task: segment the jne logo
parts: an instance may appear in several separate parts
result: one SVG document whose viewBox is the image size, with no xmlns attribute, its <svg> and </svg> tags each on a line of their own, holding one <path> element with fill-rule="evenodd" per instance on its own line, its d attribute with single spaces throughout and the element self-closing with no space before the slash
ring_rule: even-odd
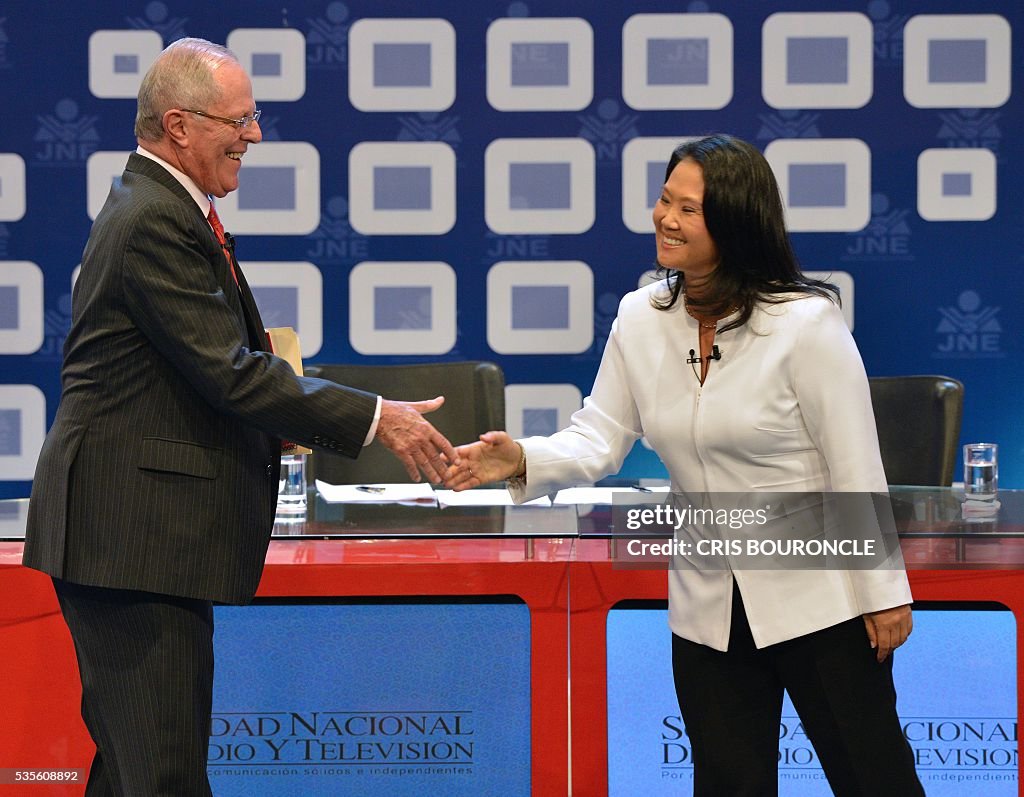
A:
<svg viewBox="0 0 1024 797">
<path fill-rule="evenodd" d="M 910 250 L 911 230 L 907 220 L 910 211 L 905 208 L 892 208 L 887 195 L 877 193 L 872 196 L 872 215 L 869 224 L 861 231 L 849 234 L 850 242 L 840 259 L 844 261 L 874 261 L 903 262 L 915 260 Z"/>
<path fill-rule="evenodd" d="M 623 114 L 618 103 L 611 99 L 605 99 L 598 104 L 596 113 L 578 116 L 581 126 L 579 137 L 589 141 L 593 145 L 598 163 L 607 165 L 618 163 L 623 144 L 640 135 L 636 125 L 639 118 L 638 114 Z"/>
<path fill-rule="evenodd" d="M 503 235 L 488 231 L 484 237 L 488 244 L 481 262 L 488 265 L 493 264 L 495 260 L 514 259 L 545 259 L 551 257 L 550 237 L 533 235 Z"/>
<path fill-rule="evenodd" d="M 129 28 L 137 30 L 152 30 L 160 35 L 165 44 L 175 41 L 188 35 L 186 31 L 187 18 L 179 17 L 170 17 L 168 8 L 165 3 L 155 0 L 146 5 L 143 16 L 129 16 L 124 19 Z"/>
<path fill-rule="evenodd" d="M 39 144 L 34 156 L 33 165 L 56 166 L 81 166 L 99 147 L 100 139 L 96 129 L 97 116 L 91 115 L 80 116 L 78 104 L 69 97 L 57 102 L 53 114 L 37 116 L 39 127 L 33 139 Z"/>
<path fill-rule="evenodd" d="M 307 67 L 313 69 L 341 69 L 347 62 L 347 51 L 349 10 L 343 2 L 332 2 L 327 5 L 324 17 L 307 19 L 308 30 L 306 34 L 307 50 Z"/>
<path fill-rule="evenodd" d="M 346 264 L 350 265 L 369 258 L 369 238 L 353 231 L 349 221 L 349 202 L 344 196 L 335 196 L 328 200 L 325 212 L 317 229 L 308 236 L 313 242 L 313 246 L 307 251 L 306 256 L 319 265 Z"/>
<path fill-rule="evenodd" d="M 812 138 L 820 138 L 821 134 L 818 124 L 820 117 L 820 113 L 809 112 L 788 109 L 770 114 L 759 114 L 760 126 L 754 140 L 761 142 L 769 142 L 779 139 Z"/>
<path fill-rule="evenodd" d="M 457 149 L 462 140 L 461 135 L 457 127 L 460 120 L 460 116 L 444 116 L 436 112 L 421 112 L 411 116 L 401 116 L 397 118 L 400 128 L 396 141 L 437 141 L 449 144 L 453 149 Z"/>
<path fill-rule="evenodd" d="M 980 296 L 976 291 L 966 290 L 959 295 L 956 307 L 938 307 L 940 319 L 936 329 L 939 340 L 932 356 L 936 358 L 997 358 L 1006 356 L 1001 349 L 1002 327 L 998 317 L 1001 308 L 992 306 L 984 307 Z"/>
<path fill-rule="evenodd" d="M 903 58 L 903 30 L 910 15 L 904 14 L 892 14 L 890 4 L 884 0 L 873 0 L 868 5 L 868 15 L 871 19 L 873 30 L 873 46 L 875 59 L 880 62 L 886 62 L 893 64 L 901 62 Z"/>
<path fill-rule="evenodd" d="M 966 108 L 953 111 L 939 113 L 940 127 L 936 137 L 944 146 L 952 148 L 988 149 L 997 154 L 1002 137 L 999 122 L 1001 114 L 995 111 L 986 111 L 976 108 Z"/>
</svg>

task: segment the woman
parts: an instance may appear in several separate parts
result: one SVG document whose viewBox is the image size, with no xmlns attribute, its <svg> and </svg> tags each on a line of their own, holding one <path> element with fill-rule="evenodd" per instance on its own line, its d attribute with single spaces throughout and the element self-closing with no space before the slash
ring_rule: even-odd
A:
<svg viewBox="0 0 1024 797">
<path fill-rule="evenodd" d="M 593 482 L 617 472 L 634 442 L 644 434 L 668 468 L 674 492 L 711 493 L 778 491 L 878 493 L 886 490 L 866 376 L 859 355 L 842 317 L 835 286 L 802 277 L 786 233 L 778 187 L 767 161 L 753 146 L 727 135 L 715 135 L 678 146 L 669 161 L 664 188 L 654 211 L 658 262 L 668 278 L 623 298 L 590 396 L 565 429 L 549 437 L 514 441 L 504 432 L 488 432 L 478 442 L 457 448 L 461 463 L 449 470 L 448 485 L 459 490 L 507 478 L 516 501 L 525 501 L 571 483 Z M 669 571 L 669 624 L 673 634 L 673 669 L 680 708 L 692 747 L 696 795 L 771 795 L 777 792 L 778 733 L 783 691 L 788 690 L 836 795 L 923 795 L 895 709 L 891 651 L 904 643 L 912 628 L 909 585 L 903 570 L 676 570 Z"/>
</svg>

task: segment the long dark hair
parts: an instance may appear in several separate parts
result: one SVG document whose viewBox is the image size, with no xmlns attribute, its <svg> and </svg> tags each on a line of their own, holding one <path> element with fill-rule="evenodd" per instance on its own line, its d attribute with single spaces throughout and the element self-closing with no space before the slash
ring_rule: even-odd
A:
<svg viewBox="0 0 1024 797">
<path fill-rule="evenodd" d="M 747 323 L 758 300 L 776 303 L 791 300 L 794 294 L 817 294 L 840 304 L 839 289 L 833 284 L 808 278 L 802 274 L 785 228 L 783 207 L 777 182 L 767 161 L 757 149 L 745 141 L 726 134 L 716 134 L 682 144 L 673 151 L 666 172 L 666 182 L 679 161 L 690 159 L 701 167 L 704 181 L 703 213 L 706 226 L 719 254 L 719 264 L 709 276 L 704 296 L 684 299 L 690 306 L 711 315 L 722 314 L 734 306 L 740 309 L 739 318 L 722 327 L 720 331 L 735 328 Z M 662 268 L 658 270 L 668 275 L 670 294 L 665 300 L 651 300 L 656 308 L 666 310 L 674 306 L 686 289 L 682 272 Z"/>
</svg>

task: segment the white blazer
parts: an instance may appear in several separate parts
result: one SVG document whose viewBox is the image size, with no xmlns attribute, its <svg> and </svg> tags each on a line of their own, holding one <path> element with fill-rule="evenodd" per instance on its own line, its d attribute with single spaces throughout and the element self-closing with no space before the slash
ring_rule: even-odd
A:
<svg viewBox="0 0 1024 797">
<path fill-rule="evenodd" d="M 760 303 L 743 327 L 715 335 L 722 359 L 712 362 L 703 387 L 687 362 L 691 349 L 699 350 L 698 326 L 678 301 L 668 312 L 651 307 L 651 296 L 667 296 L 665 281 L 629 293 L 621 302 L 592 391 L 567 428 L 551 436 L 521 439 L 528 459 L 528 482 L 511 490 L 518 503 L 572 484 L 591 483 L 618 471 L 637 438 L 644 435 L 667 467 L 674 491 L 698 493 L 777 491 L 883 493 L 887 491 L 864 366 L 838 306 L 823 297 L 803 296 L 778 304 Z M 737 581 L 756 646 L 762 647 L 822 629 L 865 613 L 910 603 L 912 598 L 904 569 L 882 570 L 669 570 L 669 625 L 675 634 L 718 650 L 727 650 L 730 628 L 733 578 Z"/>
</svg>

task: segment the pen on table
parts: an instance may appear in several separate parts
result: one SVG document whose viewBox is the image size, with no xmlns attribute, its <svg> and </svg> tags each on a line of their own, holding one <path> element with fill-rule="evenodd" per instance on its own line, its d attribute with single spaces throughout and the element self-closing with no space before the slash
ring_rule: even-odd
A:
<svg viewBox="0 0 1024 797">
<path fill-rule="evenodd" d="M 633 489 L 642 492 L 649 493 L 653 491 L 651 489 L 644 486 L 637 484 L 632 485 Z"/>
<path fill-rule="evenodd" d="M 355 488 L 359 491 L 367 493 L 379 494 L 385 492 L 385 488 L 381 487 L 364 485 L 360 485 Z"/>
</svg>

